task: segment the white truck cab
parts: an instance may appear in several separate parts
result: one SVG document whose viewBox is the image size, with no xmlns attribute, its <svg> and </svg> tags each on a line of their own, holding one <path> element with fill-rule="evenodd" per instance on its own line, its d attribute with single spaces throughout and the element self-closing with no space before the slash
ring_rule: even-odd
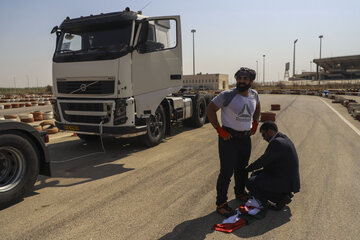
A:
<svg viewBox="0 0 360 240">
<path fill-rule="evenodd" d="M 56 125 L 61 129 L 66 130 L 77 131 L 80 137 L 88 140 L 94 136 L 89 134 L 106 134 L 127 137 L 131 137 L 141 135 L 147 145 L 152 146 L 160 142 L 164 136 L 166 130 L 170 131 L 170 122 L 193 117 L 195 107 L 194 103 L 200 96 L 201 107 L 200 118 L 205 118 L 206 101 L 201 96 L 193 95 L 187 98 L 183 96 L 170 96 L 182 87 L 182 53 L 180 16 L 152 17 L 146 17 L 139 13 L 131 11 L 128 8 L 124 11 L 70 19 L 68 16 L 60 25 L 53 28 L 52 33 L 56 33 L 56 48 L 53 57 L 53 82 L 55 99 L 54 106 Z"/>
</svg>

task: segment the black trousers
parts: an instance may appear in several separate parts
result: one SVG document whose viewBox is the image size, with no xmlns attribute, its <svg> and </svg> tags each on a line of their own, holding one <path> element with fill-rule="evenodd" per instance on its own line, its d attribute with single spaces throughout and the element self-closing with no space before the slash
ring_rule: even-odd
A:
<svg viewBox="0 0 360 240">
<path fill-rule="evenodd" d="M 246 135 L 242 136 L 234 136 L 229 140 L 225 141 L 219 135 L 218 147 L 219 151 L 220 163 L 220 172 L 217 181 L 217 195 L 216 204 L 220 205 L 226 202 L 228 198 L 227 197 L 228 190 L 232 175 L 234 174 L 235 184 L 235 194 L 240 194 L 244 193 L 245 189 L 245 185 L 248 177 L 248 174 L 245 168 L 248 164 L 251 152 L 251 140 L 250 135 Z"/>
<path fill-rule="evenodd" d="M 261 174 L 260 170 L 258 173 L 253 176 L 249 178 L 246 184 L 246 187 L 252 196 L 253 196 L 257 199 L 264 200 L 269 200 L 275 203 L 277 203 L 281 200 L 288 194 L 290 193 L 286 192 L 277 192 L 269 191 L 268 189 L 264 189 L 262 182 L 257 179 L 256 180 L 257 175 Z"/>
</svg>

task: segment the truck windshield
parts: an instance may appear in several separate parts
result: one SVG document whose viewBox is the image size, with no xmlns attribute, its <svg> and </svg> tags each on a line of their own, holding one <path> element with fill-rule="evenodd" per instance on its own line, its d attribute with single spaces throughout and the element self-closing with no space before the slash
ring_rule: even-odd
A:
<svg viewBox="0 0 360 240">
<path fill-rule="evenodd" d="M 56 48 L 53 60 L 57 62 L 90 61 L 95 60 L 115 59 L 125 55 L 129 52 L 129 47 L 131 35 L 131 22 L 127 22 L 115 27 L 99 26 L 89 28 L 72 30 L 72 29 L 62 31 Z"/>
</svg>

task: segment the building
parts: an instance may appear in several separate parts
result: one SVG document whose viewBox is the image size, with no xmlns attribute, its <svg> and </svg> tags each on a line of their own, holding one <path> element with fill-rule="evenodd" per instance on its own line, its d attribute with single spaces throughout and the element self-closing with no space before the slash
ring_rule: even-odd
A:
<svg viewBox="0 0 360 240">
<path fill-rule="evenodd" d="M 201 74 L 191 75 L 183 75 L 183 86 L 186 87 L 190 87 L 194 89 L 215 90 L 224 90 L 229 89 L 229 78 L 228 74 L 203 74 L 199 73 Z"/>
<path fill-rule="evenodd" d="M 360 77 L 360 55 L 354 55 L 352 56 L 348 56 L 334 57 L 328 58 L 314 59 L 313 62 L 321 67 L 322 71 L 319 72 L 320 79 L 352 79 Z"/>
<path fill-rule="evenodd" d="M 319 66 L 319 72 L 302 72 L 301 74 L 297 74 L 288 79 L 291 81 L 302 80 L 345 80 L 360 79 L 360 55 L 354 55 L 352 56 L 345 56 L 326 58 L 317 59 L 313 59 L 313 62 Z"/>
</svg>

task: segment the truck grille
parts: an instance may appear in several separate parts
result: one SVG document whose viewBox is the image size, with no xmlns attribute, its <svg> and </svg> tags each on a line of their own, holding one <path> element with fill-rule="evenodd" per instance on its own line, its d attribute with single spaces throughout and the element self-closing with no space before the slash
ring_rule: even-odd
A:
<svg viewBox="0 0 360 240">
<path fill-rule="evenodd" d="M 106 81 L 58 81 L 57 83 L 57 87 L 58 93 L 65 94 L 112 94 L 114 93 L 115 85 L 115 81 L 113 80 L 108 80 Z"/>
<path fill-rule="evenodd" d="M 78 111 L 98 111 L 102 112 L 104 110 L 103 108 L 103 104 L 101 103 L 60 103 L 61 107 L 61 108 L 64 112 L 65 110 Z"/>
<path fill-rule="evenodd" d="M 70 115 L 65 113 L 65 111 L 69 110 L 70 111 L 74 111 L 95 112 L 104 112 L 104 104 L 102 103 L 70 103 L 62 102 L 64 103 L 60 103 L 62 114 L 65 121 L 76 123 L 82 123 L 99 124 L 103 119 L 105 124 L 106 123 L 110 120 L 107 118 L 104 119 L 102 116 L 96 116 Z"/>
<path fill-rule="evenodd" d="M 102 117 L 96 116 L 86 116 L 68 115 L 64 115 L 64 119 L 67 121 L 74 123 L 83 123 L 98 124 L 103 120 Z M 105 121 L 105 123 L 107 122 L 109 121 Z"/>
</svg>

